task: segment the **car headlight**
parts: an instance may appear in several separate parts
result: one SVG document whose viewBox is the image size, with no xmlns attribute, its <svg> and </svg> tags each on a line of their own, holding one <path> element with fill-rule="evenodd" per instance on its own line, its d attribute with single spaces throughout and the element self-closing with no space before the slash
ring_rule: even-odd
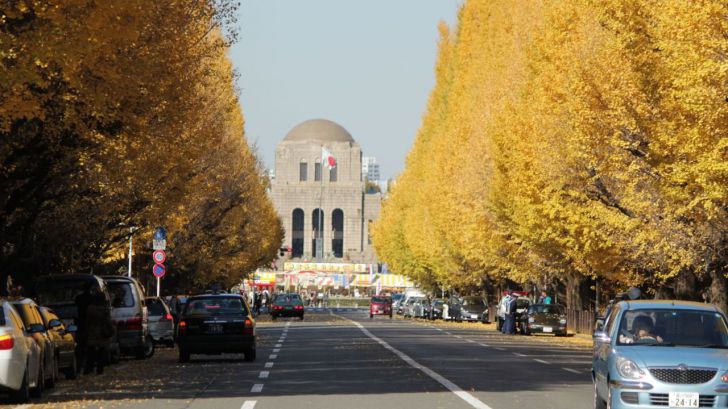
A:
<svg viewBox="0 0 728 409">
<path fill-rule="evenodd" d="M 535 322 L 535 319 L 533 317 L 529 317 L 528 322 L 531 323 Z"/>
<path fill-rule="evenodd" d="M 559 323 L 562 324 L 566 324 L 567 320 L 566 322 L 566 319 L 560 319 Z"/>
<path fill-rule="evenodd" d="M 629 359 L 621 357 L 617 359 L 617 365 L 616 365 L 618 373 L 623 377 L 629 379 L 638 379 L 642 378 L 645 374 L 639 367 L 635 362 Z"/>
</svg>

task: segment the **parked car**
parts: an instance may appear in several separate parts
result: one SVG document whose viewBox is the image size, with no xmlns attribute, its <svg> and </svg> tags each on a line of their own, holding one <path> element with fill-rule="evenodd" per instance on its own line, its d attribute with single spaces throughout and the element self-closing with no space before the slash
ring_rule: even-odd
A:
<svg viewBox="0 0 728 409">
<path fill-rule="evenodd" d="M 26 332 L 36 341 L 40 348 L 43 359 L 42 371 L 44 375 L 45 387 L 51 388 L 54 387 L 58 374 L 58 366 L 56 348 L 42 317 L 39 310 L 39 307 L 32 299 L 26 298 L 21 300 L 11 301 L 12 304 L 21 318 L 25 327 Z"/>
<path fill-rule="evenodd" d="M 43 353 L 40 346 L 33 336 L 28 332 L 22 319 L 13 306 L 7 301 L 2 300 L 0 304 L 1 311 L 0 316 L 0 388 L 9 393 L 11 400 L 17 403 L 24 403 L 28 401 L 31 394 L 36 397 L 41 396 L 44 384 L 43 360 Z"/>
<path fill-rule="evenodd" d="M 392 316 L 392 299 L 388 297 L 382 296 L 373 296 L 370 301 L 369 314 L 371 319 L 376 315 L 388 315 L 391 320 Z"/>
<path fill-rule="evenodd" d="M 443 305 L 443 311 L 442 316 L 443 320 L 456 321 L 462 321 L 461 311 L 461 307 L 462 300 L 457 296 L 452 296 L 446 300 Z"/>
<path fill-rule="evenodd" d="M 421 311 L 421 304 L 424 298 L 416 296 L 412 296 L 407 298 L 404 303 L 403 308 L 403 316 L 407 318 L 408 317 L 416 317 L 418 312 Z"/>
<path fill-rule="evenodd" d="M 154 343 L 149 330 L 148 312 L 142 288 L 134 278 L 123 276 L 101 276 L 106 282 L 111 300 L 111 318 L 115 325 L 120 349 L 122 353 L 135 356 L 138 360 L 150 357 L 154 354 Z"/>
<path fill-rule="evenodd" d="M 256 341 L 255 322 L 249 307 L 243 298 L 236 294 L 228 294 L 220 295 L 213 294 L 193 296 L 189 298 L 181 316 L 178 328 L 177 341 L 179 349 L 179 362 L 188 362 L 192 354 L 244 353 L 245 361 L 254 361 L 256 357 Z"/>
<path fill-rule="evenodd" d="M 444 300 L 440 299 L 441 298 L 437 298 L 431 300 L 425 307 L 425 318 L 431 320 L 442 319 L 443 314 L 443 310 Z"/>
<path fill-rule="evenodd" d="M 284 294 L 278 294 L 272 303 L 270 312 L 272 321 L 280 317 L 297 317 L 301 320 L 304 320 L 305 309 L 300 295 L 296 293 L 288 293 Z"/>
<path fill-rule="evenodd" d="M 103 294 L 109 309 L 111 309 L 111 301 L 106 282 L 98 276 L 87 274 L 76 274 L 73 275 L 43 276 L 36 282 L 35 292 L 39 304 L 52 309 L 62 321 L 66 328 L 78 327 L 78 312 L 76 302 L 76 298 L 86 290 L 96 289 Z M 118 339 L 115 334 L 109 349 L 109 362 L 114 363 L 119 362 L 120 352 Z"/>
<path fill-rule="evenodd" d="M 58 370 L 63 373 L 66 379 L 75 379 L 78 372 L 78 363 L 76 355 L 76 342 L 72 331 L 69 331 L 54 311 L 46 307 L 41 306 L 39 309 L 48 333 L 55 347 Z M 74 325 L 70 330 L 76 330 Z"/>
<path fill-rule="evenodd" d="M 391 295 L 392 303 L 392 310 L 394 313 L 401 314 L 400 308 L 401 304 L 404 300 L 405 296 L 403 293 L 396 293 Z"/>
<path fill-rule="evenodd" d="M 594 349 L 592 369 L 595 391 L 595 408 L 652 407 L 692 408 L 725 406 L 728 401 L 728 357 L 728 326 L 725 315 L 714 305 L 691 302 L 666 300 L 621 301 L 614 306 L 612 312 L 605 323 L 604 330 L 594 332 Z"/>
<path fill-rule="evenodd" d="M 550 304 L 534 304 L 529 307 L 520 319 L 520 332 L 525 335 L 530 335 L 534 333 L 540 333 L 553 334 L 557 336 L 567 336 L 567 322 L 566 311 L 564 307 L 560 305 Z"/>
<path fill-rule="evenodd" d="M 487 315 L 488 307 L 486 299 L 484 297 L 476 296 L 470 296 L 466 297 L 463 297 L 460 303 L 460 318 L 465 321 L 471 321 L 476 322 L 482 320 L 484 314 Z"/>
<path fill-rule="evenodd" d="M 149 332 L 153 340 L 157 344 L 164 344 L 170 346 L 174 346 L 174 335 L 175 325 L 173 317 L 169 308 L 165 302 L 161 298 L 155 297 L 148 297 L 146 301 L 148 312 L 149 328 Z"/>
</svg>

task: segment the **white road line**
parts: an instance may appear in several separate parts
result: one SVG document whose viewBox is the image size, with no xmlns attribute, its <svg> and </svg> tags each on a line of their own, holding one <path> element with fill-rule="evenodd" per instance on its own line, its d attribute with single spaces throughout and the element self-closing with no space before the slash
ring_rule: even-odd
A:
<svg viewBox="0 0 728 409">
<path fill-rule="evenodd" d="M 275 348 L 280 348 L 283 346 L 281 345 L 283 344 L 279 343 L 275 345 Z"/>
<path fill-rule="evenodd" d="M 582 374 L 581 373 L 580 371 L 569 368 L 562 368 L 563 370 L 574 373 L 578 374 Z"/>
<path fill-rule="evenodd" d="M 250 392 L 253 393 L 258 393 L 262 392 L 264 384 L 254 384 L 252 387 Z"/>
<path fill-rule="evenodd" d="M 444 333 L 448 335 L 452 335 L 451 332 L 445 331 Z"/>
<path fill-rule="evenodd" d="M 440 328 L 435 328 L 436 330 L 441 332 L 444 330 Z"/>
<path fill-rule="evenodd" d="M 527 355 L 515 352 L 512 354 L 519 357 L 527 357 Z"/>
<path fill-rule="evenodd" d="M 288 327 L 291 325 L 291 322 L 287 322 L 285 326 Z"/>
<path fill-rule="evenodd" d="M 470 343 L 476 343 L 476 341 L 469 339 L 465 340 Z"/>
<path fill-rule="evenodd" d="M 261 371 L 259 375 L 259 378 L 263 379 L 268 378 L 270 372 L 268 371 Z"/>
<path fill-rule="evenodd" d="M 390 345 L 385 341 L 379 338 L 366 329 L 363 325 L 345 317 L 331 314 L 335 316 L 351 322 L 361 330 L 367 336 L 381 345 L 386 349 L 392 352 L 409 365 L 421 371 L 442 385 L 474 408 L 479 409 L 492 409 L 492 408 L 469 393 L 463 390 L 451 381 L 425 366 L 420 364 L 407 355 Z"/>
<path fill-rule="evenodd" d="M 276 354 L 270 354 L 269 357 L 270 360 L 278 359 L 277 358 L 278 355 Z"/>
<path fill-rule="evenodd" d="M 264 367 L 267 368 L 272 368 L 274 365 L 274 363 L 272 362 L 266 362 Z"/>
<path fill-rule="evenodd" d="M 276 348 L 272 350 L 274 351 L 272 352 L 276 353 L 280 352 L 281 349 L 280 348 Z"/>
<path fill-rule="evenodd" d="M 479 343 L 478 345 L 485 347 L 489 347 L 489 345 L 484 343 Z"/>
<path fill-rule="evenodd" d="M 506 350 L 505 348 L 495 347 L 494 349 L 501 351 L 506 351 Z"/>
<path fill-rule="evenodd" d="M 458 335 L 455 335 L 456 338 L 462 339 L 462 336 Z"/>
<path fill-rule="evenodd" d="M 241 409 L 254 409 L 255 405 L 256 405 L 257 401 L 245 401 L 241 407 Z"/>
<path fill-rule="evenodd" d="M 549 365 L 551 363 L 544 360 L 538 359 L 534 359 L 534 361 L 545 364 Z"/>
</svg>

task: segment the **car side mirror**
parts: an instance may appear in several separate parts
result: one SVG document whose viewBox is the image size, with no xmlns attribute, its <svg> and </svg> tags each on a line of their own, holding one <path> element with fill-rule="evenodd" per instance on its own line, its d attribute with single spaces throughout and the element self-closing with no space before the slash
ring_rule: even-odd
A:
<svg viewBox="0 0 728 409">
<path fill-rule="evenodd" d="M 608 343 L 611 342 L 611 338 L 609 337 L 607 333 L 601 330 L 598 330 L 593 333 L 593 339 L 598 342 L 604 343 Z"/>
<path fill-rule="evenodd" d="M 604 319 L 603 317 L 599 317 L 596 319 L 595 326 L 595 331 L 602 331 L 604 326 Z"/>
</svg>

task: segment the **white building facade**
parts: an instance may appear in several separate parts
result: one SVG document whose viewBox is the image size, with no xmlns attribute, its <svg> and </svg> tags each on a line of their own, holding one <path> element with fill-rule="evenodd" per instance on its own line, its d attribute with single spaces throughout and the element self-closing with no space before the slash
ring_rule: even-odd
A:
<svg viewBox="0 0 728 409">
<path fill-rule="evenodd" d="M 313 119 L 302 123 L 293 128 L 276 148 L 275 165 L 275 178 L 272 182 L 270 193 L 274 204 L 281 218 L 285 231 L 284 247 L 291 249 L 290 257 L 295 260 L 315 260 L 318 253 L 323 255 L 322 261 L 349 261 L 359 263 L 376 263 L 376 257 L 371 244 L 369 229 L 378 216 L 381 204 L 381 194 L 364 194 L 365 182 L 362 177 L 362 155 L 360 146 L 342 126 L 326 119 Z M 327 149 L 336 158 L 337 166 L 330 170 L 321 164 L 322 147 Z M 317 243 L 322 243 L 322 253 L 317 252 Z"/>
</svg>

